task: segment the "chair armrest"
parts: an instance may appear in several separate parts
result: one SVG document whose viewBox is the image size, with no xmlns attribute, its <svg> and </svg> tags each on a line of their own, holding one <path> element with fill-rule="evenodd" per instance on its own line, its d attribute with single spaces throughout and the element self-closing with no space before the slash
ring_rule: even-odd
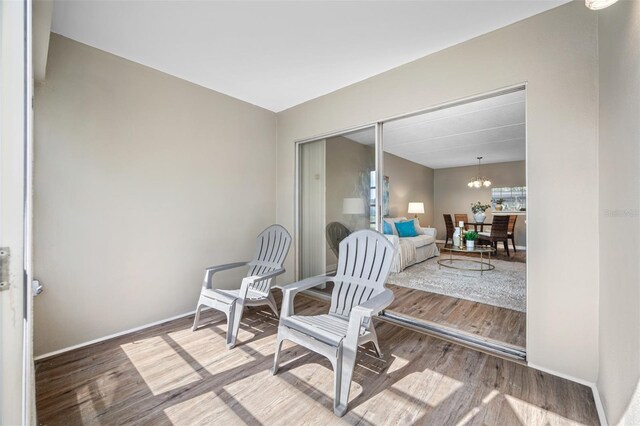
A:
<svg viewBox="0 0 640 426">
<path fill-rule="evenodd" d="M 327 282 L 333 280 L 334 276 L 320 275 L 318 276 L 310 277 L 297 282 L 281 286 L 282 291 L 285 293 L 296 293 L 300 291 L 308 289 Z"/>
<path fill-rule="evenodd" d="M 423 234 L 426 235 L 436 237 L 437 235 L 437 228 L 423 227 L 421 229 Z"/>
<path fill-rule="evenodd" d="M 351 312 L 352 317 L 354 314 L 363 317 L 361 318 L 367 317 L 376 316 L 393 302 L 394 298 L 393 292 L 386 288 L 383 292 L 377 295 L 370 299 L 366 302 L 353 308 Z"/>
<path fill-rule="evenodd" d="M 287 271 L 283 267 L 265 274 L 259 275 L 255 275 L 247 277 L 246 277 L 242 280 L 246 280 L 252 283 L 259 282 L 265 280 L 270 279 L 282 274 Z"/>
<path fill-rule="evenodd" d="M 285 268 L 279 268 L 279 269 L 260 275 L 256 275 L 250 276 L 243 278 L 241 285 L 240 290 L 239 296 L 241 301 L 245 301 L 250 285 L 254 284 L 254 283 L 270 279 L 285 272 Z M 268 288 L 266 294 L 271 290 Z"/>
<path fill-rule="evenodd" d="M 293 302 L 295 295 L 301 291 L 314 287 L 332 280 L 334 276 L 320 275 L 318 276 L 311 277 L 286 285 L 280 287 L 283 292 L 283 301 L 281 311 L 281 319 L 293 315 L 294 311 L 293 306 Z"/>
<path fill-rule="evenodd" d="M 225 270 L 232 269 L 240 267 L 245 266 L 250 262 L 246 261 L 244 262 L 238 262 L 220 265 L 209 267 L 205 269 L 206 271 L 219 272 Z"/>
<path fill-rule="evenodd" d="M 373 316 L 377 316 L 380 312 L 390 305 L 394 299 L 393 291 L 386 289 L 383 292 L 375 296 L 364 303 L 352 308 L 349 319 L 346 339 L 347 347 L 356 347 L 360 333 L 360 329 L 365 318 L 369 318 Z"/>
<path fill-rule="evenodd" d="M 220 265 L 209 267 L 205 269 L 205 276 L 203 282 L 203 288 L 208 289 L 212 289 L 212 280 L 215 273 L 227 270 L 241 267 L 245 266 L 250 262 L 235 262 L 237 263 L 232 263 Z"/>
</svg>

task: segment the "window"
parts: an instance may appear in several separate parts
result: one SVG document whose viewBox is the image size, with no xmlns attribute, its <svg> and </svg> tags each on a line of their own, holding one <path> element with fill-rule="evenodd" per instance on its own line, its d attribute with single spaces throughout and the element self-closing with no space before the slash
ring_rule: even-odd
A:
<svg viewBox="0 0 640 426">
<path fill-rule="evenodd" d="M 527 193 L 527 187 L 501 187 L 499 188 L 492 188 L 492 207 L 494 211 L 498 200 L 502 199 L 503 210 L 514 211 L 526 211 Z"/>
<path fill-rule="evenodd" d="M 371 229 L 375 229 L 376 213 L 377 176 L 376 171 L 371 171 L 369 176 L 370 180 L 369 186 L 370 190 L 369 202 L 370 210 L 370 223 Z M 382 204 L 382 217 L 389 217 L 389 177 L 385 175 L 383 179 Z"/>
<path fill-rule="evenodd" d="M 369 188 L 370 186 L 369 207 L 370 225 L 371 229 L 375 229 L 376 213 L 376 194 L 377 184 L 376 171 L 370 171 L 370 181 Z"/>
</svg>

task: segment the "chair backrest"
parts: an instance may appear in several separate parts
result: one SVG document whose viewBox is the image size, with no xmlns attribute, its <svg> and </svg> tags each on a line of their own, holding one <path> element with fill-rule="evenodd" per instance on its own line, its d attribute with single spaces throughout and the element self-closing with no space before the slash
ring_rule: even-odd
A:
<svg viewBox="0 0 640 426">
<path fill-rule="evenodd" d="M 496 238 L 507 238 L 508 227 L 509 223 L 509 216 L 504 216 L 493 216 L 491 228 L 490 236 Z"/>
<path fill-rule="evenodd" d="M 516 221 L 518 216 L 516 215 L 510 215 L 509 218 L 508 229 L 508 233 L 513 233 L 515 228 Z"/>
<path fill-rule="evenodd" d="M 330 222 L 326 227 L 326 233 L 327 243 L 337 258 L 339 257 L 339 245 L 341 241 L 351 234 L 351 232 L 346 226 L 341 223 L 337 222 Z"/>
<path fill-rule="evenodd" d="M 464 227 L 466 231 L 469 227 L 468 223 L 467 225 L 468 219 L 468 215 L 466 214 L 454 214 L 455 220 L 455 222 L 453 223 L 457 224 L 461 221 L 465 223 Z"/>
<path fill-rule="evenodd" d="M 381 233 L 371 230 L 360 230 L 351 234 L 340 243 L 340 255 L 338 261 L 338 268 L 334 280 L 331 305 L 329 313 L 342 318 L 348 318 L 352 308 L 361 304 L 382 292 L 390 270 L 391 265 L 395 255 L 395 249 L 392 243 Z"/>
<path fill-rule="evenodd" d="M 446 232 L 448 237 L 452 237 L 454 232 L 454 226 L 453 221 L 450 214 L 443 214 L 444 219 L 446 228 Z"/>
<path fill-rule="evenodd" d="M 253 259 L 249 263 L 249 268 L 247 276 L 261 275 L 282 268 L 291 244 L 291 236 L 287 230 L 280 225 L 275 224 L 270 226 L 260 233 L 257 239 L 256 253 Z M 264 293 L 269 293 L 272 279 L 269 279 L 257 282 L 252 286 L 253 289 Z"/>
</svg>

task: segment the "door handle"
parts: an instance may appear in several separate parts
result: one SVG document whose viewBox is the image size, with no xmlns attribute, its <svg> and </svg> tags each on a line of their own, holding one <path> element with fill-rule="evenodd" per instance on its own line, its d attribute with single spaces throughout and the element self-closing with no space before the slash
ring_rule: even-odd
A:
<svg viewBox="0 0 640 426">
<path fill-rule="evenodd" d="M 39 280 L 33 280 L 32 283 L 32 291 L 33 297 L 37 296 L 43 292 L 44 290 L 43 286 L 40 284 Z"/>
<path fill-rule="evenodd" d="M 0 291 L 6 290 L 10 288 L 9 272 L 10 262 L 10 251 L 9 247 L 1 247 L 0 250 Z"/>
</svg>

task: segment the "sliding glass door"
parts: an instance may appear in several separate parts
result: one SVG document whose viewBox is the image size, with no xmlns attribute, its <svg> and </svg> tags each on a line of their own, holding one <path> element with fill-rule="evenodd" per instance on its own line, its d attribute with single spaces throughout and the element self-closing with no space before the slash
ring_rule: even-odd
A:
<svg viewBox="0 0 640 426">
<path fill-rule="evenodd" d="M 396 249 L 387 285 L 396 298 L 383 315 L 387 320 L 419 328 L 436 335 L 494 351 L 502 355 L 524 360 L 526 353 L 526 87 L 522 85 L 450 103 L 345 133 L 297 143 L 297 254 L 299 279 L 335 271 L 340 240 L 355 230 L 371 228 L 385 233 Z M 466 248 L 466 240 L 475 241 L 478 250 Z M 333 287 L 329 283 L 323 295 L 327 297 Z M 455 241 L 454 234 L 464 236 Z"/>
</svg>

